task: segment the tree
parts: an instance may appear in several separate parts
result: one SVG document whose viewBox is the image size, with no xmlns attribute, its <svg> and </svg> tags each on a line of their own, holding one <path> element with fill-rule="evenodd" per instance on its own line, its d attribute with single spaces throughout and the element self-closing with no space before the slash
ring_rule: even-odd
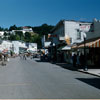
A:
<svg viewBox="0 0 100 100">
<path fill-rule="evenodd" d="M 6 40 L 7 39 L 7 35 L 8 35 L 5 31 L 4 34 L 4 39 Z"/>
<path fill-rule="evenodd" d="M 25 40 L 26 42 L 30 42 L 31 40 L 31 34 L 29 32 L 25 32 Z"/>
<path fill-rule="evenodd" d="M 4 28 L 0 27 L 0 31 L 4 31 Z"/>
<path fill-rule="evenodd" d="M 16 30 L 17 30 L 17 29 L 16 25 L 12 25 L 14 26 L 10 26 L 9 31 Z"/>
<path fill-rule="evenodd" d="M 16 40 L 20 40 L 20 36 L 17 34 L 15 35 L 16 39 Z"/>
<path fill-rule="evenodd" d="M 8 38 L 10 40 L 12 40 L 10 41 L 16 40 L 16 35 L 11 34 Z"/>
<path fill-rule="evenodd" d="M 45 24 L 42 25 L 37 27 L 34 27 L 32 28 L 34 32 L 42 35 L 47 35 L 54 26 Z"/>
<path fill-rule="evenodd" d="M 9 31 L 9 29 L 7 28 L 5 28 L 4 31 Z"/>
<path fill-rule="evenodd" d="M 41 43 L 41 36 L 37 34 L 35 34 L 35 35 L 31 37 L 31 42 L 33 43 L 37 43 L 40 48 L 42 44 Z"/>
<path fill-rule="evenodd" d="M 44 35 L 46 36 L 46 41 L 48 39 L 48 35 L 50 32 L 54 27 L 54 26 L 46 24 L 43 24 L 43 25 L 36 27 L 34 27 L 32 28 L 35 33 L 38 33 L 40 38 L 37 39 L 40 39 L 39 41 L 41 42 L 41 37 Z"/>
<path fill-rule="evenodd" d="M 20 39 L 21 41 L 22 39 L 24 36 L 23 37 L 23 32 L 21 31 L 16 31 L 15 34 L 18 35 L 19 35 Z"/>
</svg>

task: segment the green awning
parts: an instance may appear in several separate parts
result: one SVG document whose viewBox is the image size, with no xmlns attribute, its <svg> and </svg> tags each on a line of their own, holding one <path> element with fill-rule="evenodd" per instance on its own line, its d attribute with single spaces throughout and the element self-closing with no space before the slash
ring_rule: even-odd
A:
<svg viewBox="0 0 100 100">
<path fill-rule="evenodd" d="M 61 51 L 62 50 L 71 50 L 71 47 L 69 46 L 62 46 L 57 49 L 57 50 Z"/>
</svg>

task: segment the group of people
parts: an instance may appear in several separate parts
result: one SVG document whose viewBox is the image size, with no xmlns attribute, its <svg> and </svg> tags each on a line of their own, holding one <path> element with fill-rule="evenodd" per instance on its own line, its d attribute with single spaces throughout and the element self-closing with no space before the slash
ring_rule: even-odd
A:
<svg viewBox="0 0 100 100">
<path fill-rule="evenodd" d="M 21 59 L 26 60 L 27 60 L 27 57 L 25 53 L 19 55 Z"/>
<path fill-rule="evenodd" d="M 0 64 L 5 65 L 6 65 L 6 61 L 8 61 L 8 59 L 9 59 L 7 54 L 5 54 L 1 53 L 0 56 L 0 60 L 2 63 Z"/>
<path fill-rule="evenodd" d="M 76 55 L 75 53 L 72 57 L 73 63 L 73 67 L 84 67 L 86 62 L 85 60 L 86 60 L 85 56 L 81 53 L 79 56 L 78 52 Z"/>
</svg>

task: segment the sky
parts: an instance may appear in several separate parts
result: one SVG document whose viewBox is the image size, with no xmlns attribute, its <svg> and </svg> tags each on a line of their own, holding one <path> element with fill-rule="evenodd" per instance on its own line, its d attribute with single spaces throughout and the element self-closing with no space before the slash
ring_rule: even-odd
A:
<svg viewBox="0 0 100 100">
<path fill-rule="evenodd" d="M 87 21 L 92 21 L 94 17 L 100 20 L 100 0 L 0 0 L 0 26 L 5 28 L 9 28 L 10 26 L 16 24 L 14 25 L 21 26 L 39 26 L 45 23 L 47 23 L 49 25 L 56 25 L 59 21 L 63 19 L 70 20 Z"/>
</svg>

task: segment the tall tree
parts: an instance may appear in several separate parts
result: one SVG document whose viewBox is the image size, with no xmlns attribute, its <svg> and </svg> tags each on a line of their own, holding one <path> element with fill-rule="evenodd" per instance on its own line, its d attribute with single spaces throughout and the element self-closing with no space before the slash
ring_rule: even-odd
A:
<svg viewBox="0 0 100 100">
<path fill-rule="evenodd" d="M 4 28 L 0 27 L 0 31 L 4 31 Z"/>
<path fill-rule="evenodd" d="M 4 39 L 6 40 L 8 35 L 5 31 L 4 34 Z"/>
<path fill-rule="evenodd" d="M 42 35 L 47 35 L 54 26 L 45 24 L 42 25 L 37 27 L 34 27 L 32 28 L 34 32 Z"/>
<path fill-rule="evenodd" d="M 11 34 L 8 38 L 10 40 L 12 40 L 10 41 L 16 40 L 16 35 Z"/>
<path fill-rule="evenodd" d="M 16 30 L 17 30 L 17 26 L 15 25 L 11 26 L 10 25 L 9 31 Z"/>
<path fill-rule="evenodd" d="M 25 40 L 26 42 L 30 42 L 31 40 L 31 34 L 28 32 L 26 32 L 25 35 Z"/>
<path fill-rule="evenodd" d="M 21 31 L 16 31 L 15 34 L 18 35 L 19 35 L 20 39 L 21 41 L 23 37 L 23 32 Z"/>
</svg>

